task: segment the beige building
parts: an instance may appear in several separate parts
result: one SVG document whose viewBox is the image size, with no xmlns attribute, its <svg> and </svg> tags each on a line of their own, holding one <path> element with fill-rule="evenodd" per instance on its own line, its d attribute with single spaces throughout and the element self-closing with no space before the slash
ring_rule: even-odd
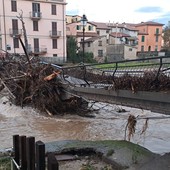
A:
<svg viewBox="0 0 170 170">
<path fill-rule="evenodd" d="M 28 45 L 27 49 L 30 54 L 37 56 L 44 57 L 48 57 L 60 61 L 66 61 L 66 33 L 65 12 L 66 0 L 7 0 L 0 0 L 1 4 L 0 9 L 0 31 L 1 35 L 0 44 L 1 48 L 5 51 L 7 50 L 10 53 L 20 53 L 20 54 L 24 53 L 21 44 L 18 42 L 20 37 L 25 43 L 24 39 L 23 28 L 21 20 L 18 17 L 22 15 L 23 20 L 25 24 L 27 38 L 28 40 Z"/>
<path fill-rule="evenodd" d="M 79 22 L 81 20 L 81 16 L 77 15 L 72 15 L 74 16 L 70 15 L 66 15 L 66 23 L 69 24 L 67 23 L 72 23 Z"/>
<path fill-rule="evenodd" d="M 99 62 L 104 62 L 104 61 L 106 58 L 106 51 L 107 41 L 107 37 L 105 36 L 99 36 L 97 37 L 93 37 L 85 40 L 85 52 L 92 52 L 94 56 L 94 59 Z"/>
</svg>

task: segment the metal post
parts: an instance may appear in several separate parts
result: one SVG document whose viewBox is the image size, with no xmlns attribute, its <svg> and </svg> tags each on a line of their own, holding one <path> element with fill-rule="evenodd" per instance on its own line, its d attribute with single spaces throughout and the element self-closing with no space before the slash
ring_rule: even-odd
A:
<svg viewBox="0 0 170 170">
<path fill-rule="evenodd" d="M 14 157 L 15 162 L 19 165 L 19 158 L 20 160 L 19 156 L 20 158 L 19 147 L 19 135 L 14 135 L 13 138 L 13 143 Z M 15 164 L 13 162 L 13 170 L 17 170 L 17 168 Z"/>
<path fill-rule="evenodd" d="M 20 158 L 21 166 L 21 170 L 26 170 L 27 169 L 27 165 L 26 152 L 26 136 L 20 136 Z"/>
<path fill-rule="evenodd" d="M 55 154 L 54 153 L 50 153 L 48 156 L 48 170 L 59 170 L 59 165 L 57 159 L 55 158 Z"/>
<path fill-rule="evenodd" d="M 4 0 L 2 1 L 3 5 L 3 20 L 4 24 L 3 22 L 4 26 L 3 24 L 4 28 L 4 35 L 5 45 L 4 43 L 6 52 L 7 50 L 7 41 L 6 28 L 6 18 L 5 9 L 5 5 Z"/>
<path fill-rule="evenodd" d="M 84 57 L 85 53 L 84 55 L 85 51 L 85 46 L 84 42 L 85 32 L 85 26 L 83 24 L 83 44 L 82 45 L 83 49 L 82 60 L 84 64 L 84 59 L 85 55 Z"/>
<path fill-rule="evenodd" d="M 35 137 L 28 137 L 26 143 L 27 157 L 27 170 L 35 170 Z"/>
<path fill-rule="evenodd" d="M 37 141 L 36 144 L 36 170 L 45 170 L 45 144 L 41 141 Z"/>
</svg>

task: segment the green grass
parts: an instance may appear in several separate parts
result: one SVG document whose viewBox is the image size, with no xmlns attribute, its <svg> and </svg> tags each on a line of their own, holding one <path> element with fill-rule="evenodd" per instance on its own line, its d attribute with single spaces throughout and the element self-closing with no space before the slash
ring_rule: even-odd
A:
<svg viewBox="0 0 170 170">
<path fill-rule="evenodd" d="M 11 170 L 11 163 L 10 158 L 5 157 L 1 157 L 3 158 L 0 158 L 0 170 Z"/>
<path fill-rule="evenodd" d="M 120 67 L 134 67 L 143 66 L 156 65 L 156 63 L 146 62 L 124 62 L 122 63 L 118 63 L 117 66 Z M 100 69 L 105 68 L 115 68 L 116 67 L 116 63 L 112 63 L 110 64 L 104 64 L 94 66 L 97 68 L 102 68 Z"/>
</svg>

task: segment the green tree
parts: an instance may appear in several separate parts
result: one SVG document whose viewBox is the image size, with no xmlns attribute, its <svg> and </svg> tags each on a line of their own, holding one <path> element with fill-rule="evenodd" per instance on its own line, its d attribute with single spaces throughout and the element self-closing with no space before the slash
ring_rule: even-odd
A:
<svg viewBox="0 0 170 170">
<path fill-rule="evenodd" d="M 85 52 L 84 57 L 84 63 L 96 63 L 96 59 L 95 61 L 94 56 L 92 52 Z M 78 55 L 81 63 L 82 60 L 83 62 L 83 52 L 81 51 L 79 51 Z"/>
<path fill-rule="evenodd" d="M 169 24 L 164 28 L 163 32 L 163 36 L 162 36 L 164 41 L 163 50 L 166 51 L 170 51 L 170 21 Z"/>
<path fill-rule="evenodd" d="M 77 43 L 76 39 L 72 36 L 71 36 L 67 38 L 67 58 L 69 62 L 76 63 L 77 61 L 77 52 L 78 46 L 77 48 Z"/>
</svg>

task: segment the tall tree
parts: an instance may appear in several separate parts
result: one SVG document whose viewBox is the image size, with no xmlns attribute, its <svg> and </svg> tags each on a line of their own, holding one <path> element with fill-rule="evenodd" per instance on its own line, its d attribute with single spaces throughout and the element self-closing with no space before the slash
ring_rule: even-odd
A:
<svg viewBox="0 0 170 170">
<path fill-rule="evenodd" d="M 78 59 L 79 61 L 77 53 L 78 46 L 77 48 L 77 43 L 76 39 L 72 36 L 71 36 L 67 38 L 67 55 L 68 61 L 74 63 L 79 62 Z"/>
<path fill-rule="evenodd" d="M 167 26 L 164 28 L 163 33 L 163 38 L 164 42 L 163 49 L 167 51 L 170 51 L 170 21 Z"/>
</svg>

